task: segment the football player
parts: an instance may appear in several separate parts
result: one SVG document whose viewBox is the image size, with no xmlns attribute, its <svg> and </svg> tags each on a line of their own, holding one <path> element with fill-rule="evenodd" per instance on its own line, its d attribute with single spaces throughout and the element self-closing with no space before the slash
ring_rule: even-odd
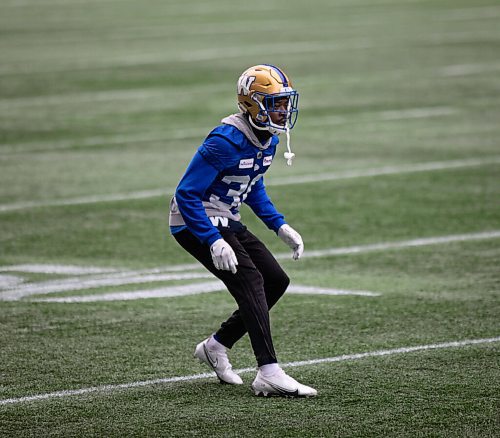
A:
<svg viewBox="0 0 500 438">
<path fill-rule="evenodd" d="M 257 65 L 246 70 L 237 81 L 237 95 L 239 112 L 223 119 L 221 125 L 213 129 L 196 152 L 178 186 L 170 206 L 170 227 L 175 240 L 206 268 L 223 282 L 239 306 L 216 332 L 197 345 L 193 356 L 213 369 L 222 383 L 243 384 L 240 376 L 233 371 L 226 352 L 248 332 L 259 370 L 251 386 L 257 396 L 311 397 L 317 394 L 316 390 L 300 383 L 286 374 L 278 364 L 270 329 L 269 310 L 281 297 L 289 285 L 289 278 L 267 248 L 241 221 L 239 210 L 242 203 L 246 203 L 268 228 L 274 231 L 293 251 L 292 259 L 299 259 L 304 249 L 301 235 L 289 225 L 275 207 L 266 192 L 263 177 L 274 160 L 280 133 L 286 133 L 288 150 L 284 155 L 290 165 L 294 155 L 289 148 L 289 132 L 295 124 L 298 113 L 298 94 L 293 88 L 289 78 L 281 69 L 272 65 Z"/>
</svg>

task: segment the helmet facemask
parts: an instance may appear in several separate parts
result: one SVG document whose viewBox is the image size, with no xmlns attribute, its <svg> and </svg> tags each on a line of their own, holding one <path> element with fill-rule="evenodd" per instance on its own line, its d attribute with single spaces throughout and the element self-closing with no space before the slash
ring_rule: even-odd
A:
<svg viewBox="0 0 500 438">
<path fill-rule="evenodd" d="M 258 104 L 259 111 L 255 117 L 256 129 L 267 130 L 274 134 L 285 132 L 292 129 L 296 122 L 298 114 L 298 93 L 292 89 L 289 91 L 284 91 L 279 93 L 269 94 L 255 91 L 250 98 Z M 279 122 L 273 121 L 272 114 L 276 119 L 276 113 L 281 116 Z M 282 103 L 285 99 L 285 104 Z"/>
</svg>

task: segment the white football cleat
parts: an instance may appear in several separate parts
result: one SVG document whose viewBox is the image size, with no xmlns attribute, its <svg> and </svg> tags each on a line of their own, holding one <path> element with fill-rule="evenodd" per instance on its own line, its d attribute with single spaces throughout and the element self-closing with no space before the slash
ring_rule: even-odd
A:
<svg viewBox="0 0 500 438">
<path fill-rule="evenodd" d="M 215 371 L 221 383 L 234 384 L 238 385 L 243 383 L 243 382 L 239 375 L 232 371 L 232 367 L 224 350 L 209 349 L 207 346 L 208 337 L 207 339 L 198 344 L 194 353 L 194 357 L 199 359 L 200 362 L 206 364 Z"/>
<path fill-rule="evenodd" d="M 257 396 L 266 397 L 276 396 L 285 397 L 313 397 L 317 395 L 317 391 L 315 389 L 299 383 L 296 380 L 289 376 L 280 368 L 276 373 L 270 376 L 264 376 L 259 370 L 252 384 L 252 388 Z"/>
</svg>

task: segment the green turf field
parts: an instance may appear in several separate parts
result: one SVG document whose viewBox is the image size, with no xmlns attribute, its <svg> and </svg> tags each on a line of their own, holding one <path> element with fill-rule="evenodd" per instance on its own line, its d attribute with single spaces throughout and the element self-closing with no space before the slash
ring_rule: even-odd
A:
<svg viewBox="0 0 500 438">
<path fill-rule="evenodd" d="M 331 437 L 495 437 L 500 429 L 500 4 L 499 0 L 258 0 L 254 2 L 144 0 L 0 0 L 0 436 Z M 168 232 L 168 201 L 192 154 L 212 127 L 235 109 L 236 80 L 244 69 L 259 62 L 280 65 L 291 77 L 300 94 L 300 116 L 292 135 L 292 147 L 297 156 L 292 168 L 286 166 L 282 146 L 265 181 L 272 200 L 305 239 L 304 259 L 292 262 L 288 249 L 244 207 L 244 222 L 273 250 L 292 279 L 292 288 L 271 313 L 276 349 L 289 374 L 318 390 L 318 398 L 305 400 L 255 398 L 250 388 L 256 367 L 247 337 L 234 347 L 229 356 L 245 382 L 241 387 L 223 386 L 191 357 L 194 349 L 235 308 L 232 299 L 173 241 Z"/>
</svg>

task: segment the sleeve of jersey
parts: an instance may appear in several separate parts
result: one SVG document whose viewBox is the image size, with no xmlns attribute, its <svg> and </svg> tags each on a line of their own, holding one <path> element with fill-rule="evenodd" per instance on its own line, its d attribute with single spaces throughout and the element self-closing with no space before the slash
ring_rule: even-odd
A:
<svg viewBox="0 0 500 438">
<path fill-rule="evenodd" d="M 212 166 L 219 172 L 223 171 L 226 167 L 231 167 L 234 163 L 238 161 L 237 153 L 235 153 L 235 146 L 229 139 L 217 134 L 213 133 L 208 136 L 198 150 L 199 154 Z"/>
<path fill-rule="evenodd" d="M 267 194 L 262 178 L 253 186 L 245 201 L 245 202 L 264 223 L 268 228 L 276 232 L 286 222 L 283 215 L 277 211 Z"/>
<path fill-rule="evenodd" d="M 230 144 L 220 137 L 208 137 L 195 154 L 177 188 L 175 195 L 179 210 L 188 229 L 203 243 L 211 244 L 222 237 L 217 228 L 213 226 L 206 213 L 202 203 L 203 196 L 217 176 L 219 172 L 225 167 L 224 162 L 226 158 L 230 162 Z"/>
</svg>

